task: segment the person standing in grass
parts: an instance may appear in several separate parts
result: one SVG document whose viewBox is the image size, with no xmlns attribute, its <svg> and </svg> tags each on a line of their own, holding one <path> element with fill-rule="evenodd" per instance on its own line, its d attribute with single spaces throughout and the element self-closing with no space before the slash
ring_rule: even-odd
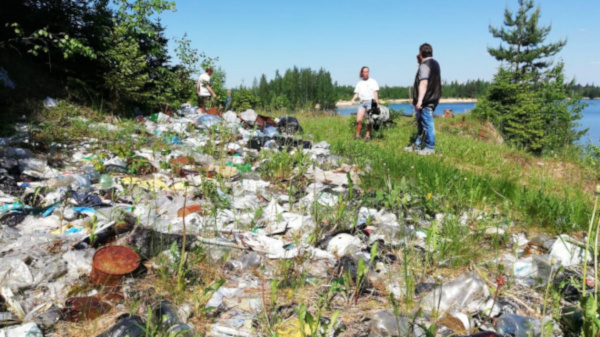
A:
<svg viewBox="0 0 600 337">
<path fill-rule="evenodd" d="M 414 83 L 412 104 L 415 106 L 418 130 L 416 139 L 413 145 L 404 148 L 405 151 L 415 151 L 420 155 L 428 155 L 435 154 L 435 142 L 434 111 L 438 104 L 442 94 L 441 75 L 439 63 L 433 59 L 433 54 L 432 45 L 425 43 L 420 46 L 417 58 L 419 66 Z"/>
<path fill-rule="evenodd" d="M 198 81 L 197 86 L 198 104 L 198 108 L 202 113 L 206 113 L 206 110 L 209 105 L 211 98 L 212 97 L 216 98 L 216 95 L 210 86 L 210 77 L 213 72 L 212 66 L 206 69 L 204 74 L 200 75 Z"/>
<path fill-rule="evenodd" d="M 360 101 L 358 108 L 356 120 L 356 131 L 354 139 L 360 139 L 361 137 L 362 122 L 367 111 L 371 108 L 372 100 L 379 104 L 378 92 L 379 88 L 377 81 L 369 77 L 369 68 L 365 66 L 361 68 L 359 75 L 361 79 L 357 84 L 354 91 L 354 95 L 349 104 L 353 104 L 357 97 Z M 365 142 L 370 141 L 371 124 L 367 124 L 367 131 L 365 137 Z"/>
<path fill-rule="evenodd" d="M 228 111 L 232 110 L 232 92 L 231 90 L 227 90 L 227 97 L 225 101 L 224 103 L 223 101 L 223 111 Z"/>
</svg>

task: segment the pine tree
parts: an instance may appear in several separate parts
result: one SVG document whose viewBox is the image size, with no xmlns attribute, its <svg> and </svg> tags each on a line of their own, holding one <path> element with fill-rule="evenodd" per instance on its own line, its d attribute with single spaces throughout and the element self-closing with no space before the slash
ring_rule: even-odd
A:
<svg viewBox="0 0 600 337">
<path fill-rule="evenodd" d="M 534 0 L 518 0 L 519 8 L 515 15 L 507 8 L 504 13 L 504 26 L 497 28 L 490 25 L 489 30 L 495 38 L 499 38 L 509 45 L 506 47 L 501 45 L 497 48 L 488 47 L 488 52 L 499 61 L 507 61 L 516 74 L 522 73 L 539 71 L 549 67 L 553 62 L 547 58 L 558 53 L 566 44 L 566 39 L 550 44 L 543 44 L 547 36 L 551 30 L 551 25 L 547 26 L 540 26 L 539 21 L 541 9 L 539 6 L 534 10 Z"/>
<path fill-rule="evenodd" d="M 563 62 L 554 63 L 548 58 L 555 55 L 566 45 L 566 40 L 561 40 L 555 43 L 543 44 L 552 27 L 539 25 L 540 7 L 534 8 L 534 0 L 518 0 L 519 8 L 515 15 L 507 8 L 504 14 L 504 26 L 500 28 L 490 27 L 490 32 L 508 45 L 497 48 L 488 48 L 489 53 L 497 59 L 508 64 L 503 64 L 490 85 L 485 96 L 478 103 L 472 114 L 484 119 L 490 120 L 499 130 L 508 142 L 536 153 L 558 149 L 575 143 L 585 131 L 578 130 L 577 120 L 581 119 L 581 112 L 585 106 L 580 101 L 580 97 L 573 94 L 573 82 L 565 82 Z"/>
</svg>

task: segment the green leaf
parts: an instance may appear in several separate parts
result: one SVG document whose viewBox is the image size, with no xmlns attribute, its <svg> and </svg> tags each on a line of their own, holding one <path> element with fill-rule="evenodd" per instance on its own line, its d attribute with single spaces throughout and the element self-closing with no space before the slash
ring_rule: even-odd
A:
<svg viewBox="0 0 600 337">
<path fill-rule="evenodd" d="M 590 296 L 582 297 L 580 301 L 584 318 L 589 319 L 595 318 L 596 317 L 597 309 L 597 304 L 593 296 L 589 295 Z"/>
<path fill-rule="evenodd" d="M 370 255 L 371 253 L 370 261 L 370 265 L 372 265 L 374 261 L 377 256 L 378 252 L 378 242 L 376 241 L 371 248 L 371 250 Z"/>
<path fill-rule="evenodd" d="M 312 331 L 312 327 L 314 327 L 315 321 L 314 317 L 308 312 L 306 312 L 305 318 L 305 322 L 308 324 Z"/>
<path fill-rule="evenodd" d="M 364 279 L 364 275 L 366 274 L 367 267 L 365 263 L 364 259 L 359 259 L 358 263 L 357 274 L 357 284 Z"/>
</svg>

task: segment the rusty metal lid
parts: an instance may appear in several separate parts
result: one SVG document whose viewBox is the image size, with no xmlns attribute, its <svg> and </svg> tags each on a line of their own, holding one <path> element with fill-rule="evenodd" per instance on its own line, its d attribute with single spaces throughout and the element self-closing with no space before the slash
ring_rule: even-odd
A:
<svg viewBox="0 0 600 337">
<path fill-rule="evenodd" d="M 121 246 L 108 246 L 100 249 L 95 253 L 92 264 L 94 268 L 104 273 L 114 275 L 123 275 L 128 274 L 134 271 L 139 267 L 140 261 L 139 255 L 129 247 Z"/>
</svg>

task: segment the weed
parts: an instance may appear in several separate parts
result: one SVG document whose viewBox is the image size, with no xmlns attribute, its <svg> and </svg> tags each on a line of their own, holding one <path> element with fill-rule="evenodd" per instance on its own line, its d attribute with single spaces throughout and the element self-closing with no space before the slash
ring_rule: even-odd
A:
<svg viewBox="0 0 600 337">
<path fill-rule="evenodd" d="M 309 157 L 301 151 L 297 151 L 289 152 L 284 150 L 284 151 L 272 153 L 268 151 L 264 151 L 261 153 L 264 161 L 261 167 L 261 175 L 263 179 L 274 181 L 279 181 L 292 179 L 292 176 L 297 177 L 302 177 L 306 172 L 311 163 Z M 298 172 L 293 172 L 295 168 Z"/>
<path fill-rule="evenodd" d="M 322 321 L 322 315 L 323 301 L 321 297 L 318 302 L 318 307 L 317 312 L 314 316 L 310 313 L 305 305 L 301 303 L 298 308 L 295 310 L 298 317 L 301 336 L 305 337 L 310 336 L 329 336 L 330 331 L 333 330 L 338 318 L 340 311 L 335 311 L 327 324 Z"/>
</svg>

